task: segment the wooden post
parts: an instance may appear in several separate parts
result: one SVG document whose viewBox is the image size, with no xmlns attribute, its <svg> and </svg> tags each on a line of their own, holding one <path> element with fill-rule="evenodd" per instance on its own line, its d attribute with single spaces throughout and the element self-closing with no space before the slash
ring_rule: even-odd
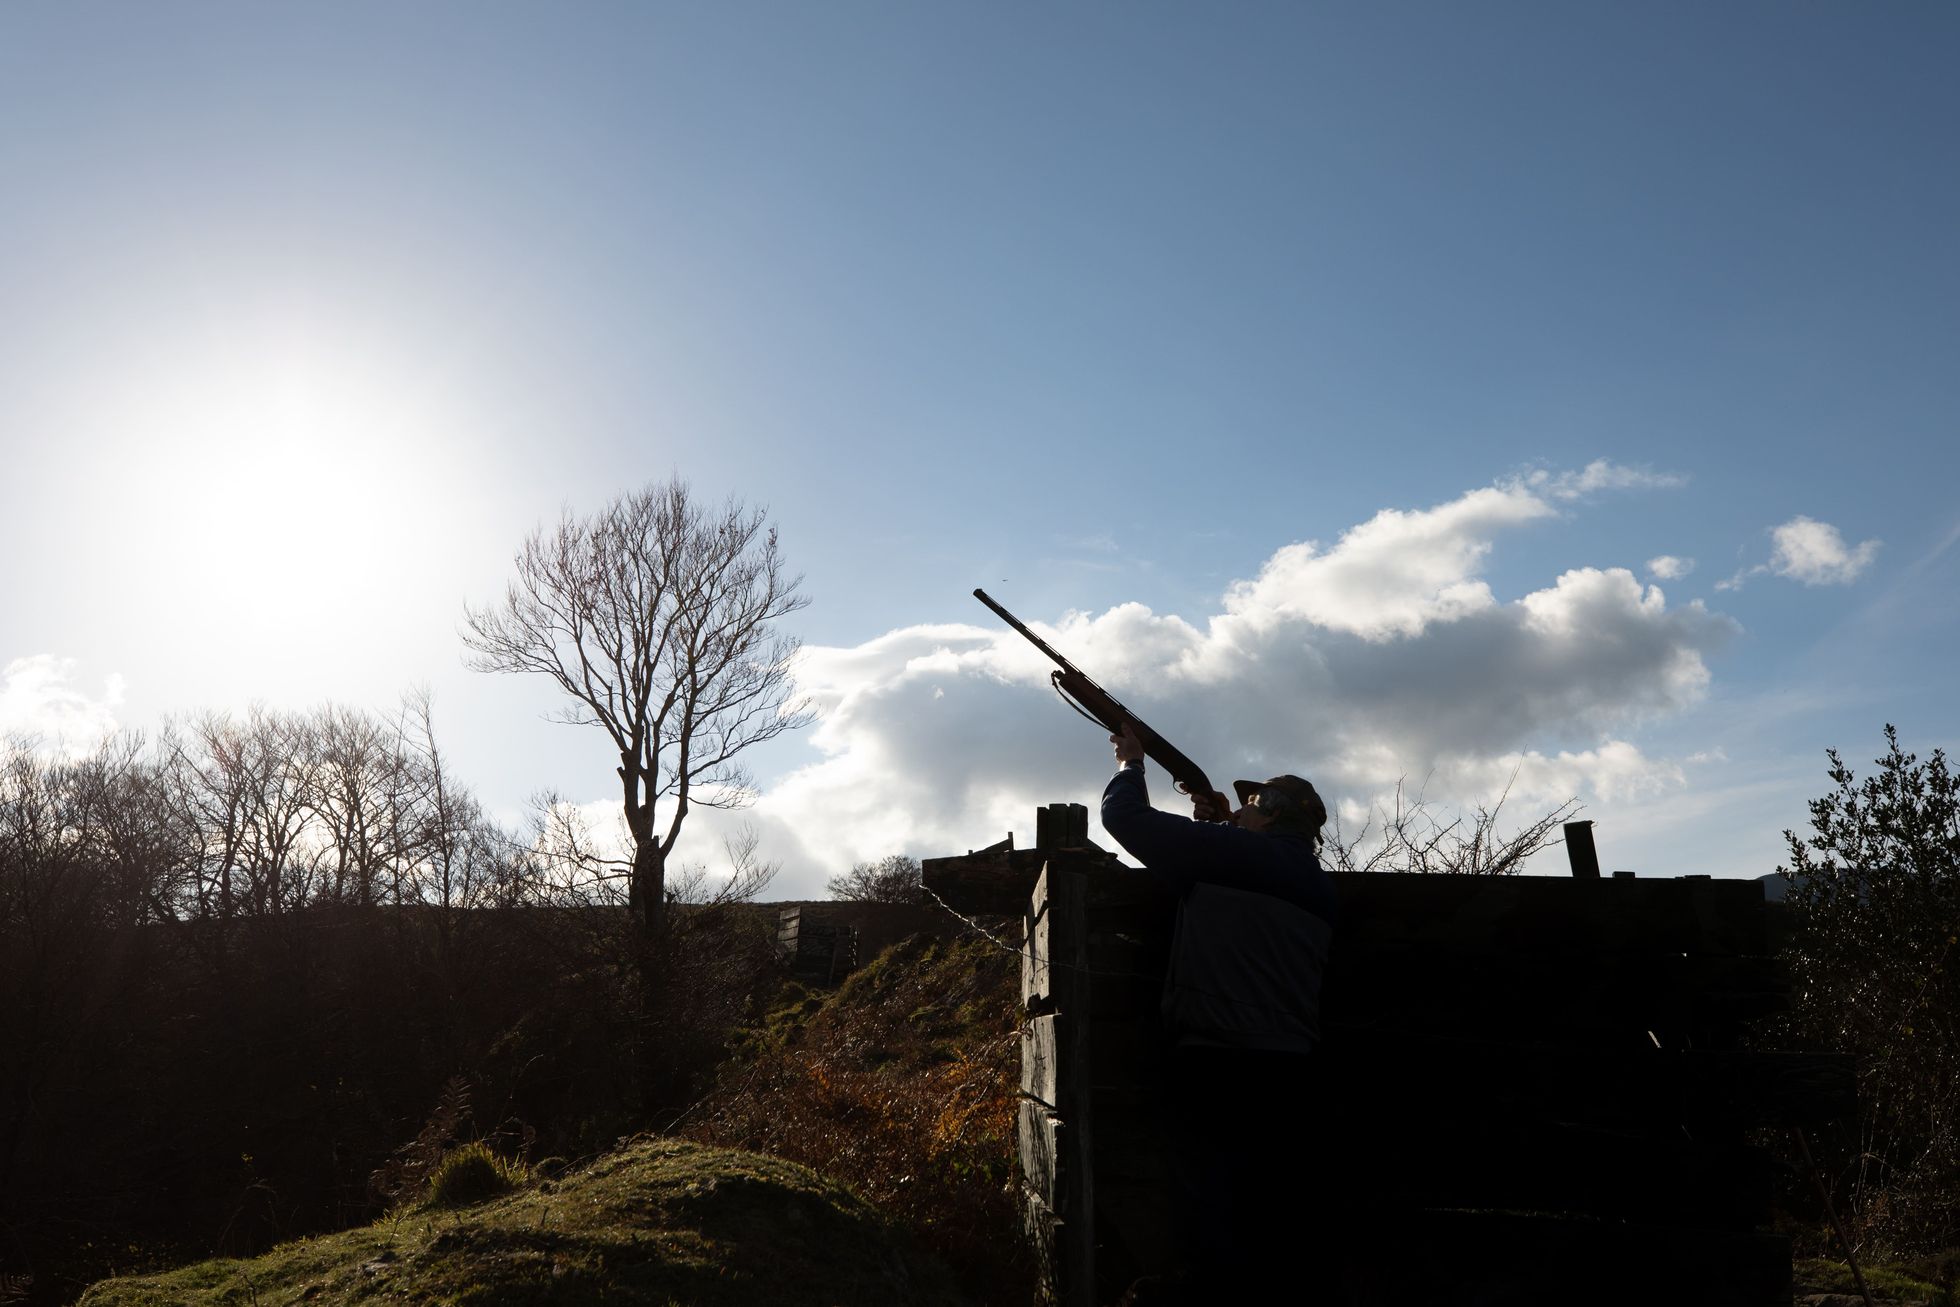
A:
<svg viewBox="0 0 1960 1307">
<path fill-rule="evenodd" d="M 1058 1196 L 1060 1203 L 1059 1307 L 1096 1307 L 1094 1264 L 1095 1259 L 1092 1088 L 1093 1080 L 1090 1053 L 1090 979 L 1087 943 L 1087 878 L 1081 871 L 1048 871 L 1053 981 L 1061 1023 L 1059 1103 L 1068 1128 L 1066 1163 Z"/>
<path fill-rule="evenodd" d="M 1592 832 L 1593 823 L 1590 819 L 1565 823 L 1563 829 L 1572 874 L 1576 879 L 1600 880 L 1600 868 Z"/>
<path fill-rule="evenodd" d="M 1055 803 L 1037 809 L 1035 847 L 1043 850 L 1086 847 L 1088 843 L 1086 806 L 1076 803 Z"/>
<path fill-rule="evenodd" d="M 793 965 L 797 955 L 800 931 L 801 907 L 793 907 L 779 911 L 777 942 L 778 956 L 785 962 Z"/>
<path fill-rule="evenodd" d="M 1049 805 L 1044 807 L 1037 808 L 1034 847 L 1040 850 L 1059 848 L 1063 846 L 1062 833 L 1059 827 L 1059 814 L 1056 810 L 1063 805 Z"/>
<path fill-rule="evenodd" d="M 1030 901 L 1024 938 L 1023 1000 L 1028 1016 L 1022 1039 L 1021 1101 L 1017 1130 L 1021 1167 L 1028 1196 L 1028 1221 L 1043 1268 L 1043 1300 L 1058 1307 L 1095 1307 L 1091 1092 L 1086 917 L 1086 877 L 1080 872 L 1065 871 L 1052 862 L 1043 868 Z"/>
</svg>

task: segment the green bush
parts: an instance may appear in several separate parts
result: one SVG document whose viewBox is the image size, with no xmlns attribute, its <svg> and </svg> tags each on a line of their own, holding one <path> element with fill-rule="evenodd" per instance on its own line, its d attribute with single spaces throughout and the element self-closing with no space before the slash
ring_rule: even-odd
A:
<svg viewBox="0 0 1960 1307">
<path fill-rule="evenodd" d="M 1960 962 L 1960 782 L 1939 749 L 1924 761 L 1902 750 L 1890 725 L 1876 772 L 1861 779 L 1830 749 L 1831 792 L 1809 804 L 1812 830 L 1807 839 L 1785 831 L 1791 859 L 1785 874 L 1793 930 L 1787 953 L 1795 986 L 1794 1028 L 1803 1043 L 1852 1055 L 1857 1072 L 1858 1116 L 1848 1137 L 1822 1139 L 1818 1163 L 1848 1200 L 1852 1237 L 1867 1250 L 1907 1256 L 1960 1245 Z"/>
<path fill-rule="evenodd" d="M 523 1183 L 528 1176 L 521 1166 L 504 1161 L 481 1142 L 472 1142 L 446 1153 L 432 1173 L 429 1182 L 429 1206 L 451 1208 L 473 1204 L 508 1193 Z"/>
</svg>

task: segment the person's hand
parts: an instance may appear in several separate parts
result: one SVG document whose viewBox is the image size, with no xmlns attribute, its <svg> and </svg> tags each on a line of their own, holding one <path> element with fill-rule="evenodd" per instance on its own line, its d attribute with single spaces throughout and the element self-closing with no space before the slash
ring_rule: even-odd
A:
<svg viewBox="0 0 1960 1307">
<path fill-rule="evenodd" d="M 1131 724 L 1125 723 L 1122 734 L 1114 734 L 1109 737 L 1114 749 L 1115 757 L 1120 765 L 1126 765 L 1132 761 L 1141 761 L 1144 757 L 1144 749 Z"/>
<path fill-rule="evenodd" d="M 1191 794 L 1194 820 L 1209 822 L 1228 820 L 1232 810 L 1222 794 Z"/>
</svg>

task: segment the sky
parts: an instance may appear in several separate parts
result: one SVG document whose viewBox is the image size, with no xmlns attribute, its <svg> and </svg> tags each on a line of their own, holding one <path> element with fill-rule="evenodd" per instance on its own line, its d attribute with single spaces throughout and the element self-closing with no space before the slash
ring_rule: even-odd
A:
<svg viewBox="0 0 1960 1307">
<path fill-rule="evenodd" d="M 1522 821 L 1576 797 L 1608 867 L 1650 875 L 1762 876 L 1824 788 L 1827 747 L 1862 765 L 1891 721 L 1919 754 L 1960 740 L 1954 673 L 1960 470 L 1960 8 L 1805 4 L 422 4 L 12 3 L 0 10 L 0 726 L 58 748 L 205 709 L 393 704 L 426 685 L 453 770 L 509 821 L 545 790 L 603 812 L 616 787 L 604 738 L 554 721 L 550 685 L 464 667 L 462 609 L 500 593 L 525 533 L 669 476 L 766 509 L 811 604 L 790 620 L 817 723 L 752 755 L 761 856 L 781 864 L 771 897 L 811 897 L 852 862 L 1031 841 L 1035 805 L 1095 801 L 1111 765 L 1107 740 L 1055 700 L 1038 660 L 969 596 L 982 585 L 1220 779 L 1291 771 L 1313 778 L 1350 835 L 1398 784 L 1447 812 L 1498 798 Z M 691 819 L 680 856 L 715 866 L 730 817 Z"/>
</svg>

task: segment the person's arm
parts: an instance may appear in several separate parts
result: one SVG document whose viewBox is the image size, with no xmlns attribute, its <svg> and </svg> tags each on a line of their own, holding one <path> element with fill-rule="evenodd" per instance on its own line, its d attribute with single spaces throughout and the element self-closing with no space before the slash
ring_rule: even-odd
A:
<svg viewBox="0 0 1960 1307">
<path fill-rule="evenodd" d="M 1203 823 L 1174 814 L 1159 811 L 1150 805 L 1145 776 L 1142 745 L 1129 730 L 1111 739 L 1120 768 L 1105 789 L 1100 816 L 1105 830 L 1148 870 L 1181 889 L 1203 876 L 1227 851 L 1230 837 L 1243 834 L 1227 824 Z M 1215 805 L 1201 800 L 1194 805 L 1200 813 L 1215 809 Z"/>
<path fill-rule="evenodd" d="M 1291 855 L 1281 852 L 1281 842 L 1222 821 L 1198 821 L 1154 809 L 1149 802 L 1141 750 L 1121 737 L 1112 737 L 1121 768 L 1105 787 L 1100 816 L 1105 830 L 1149 871 L 1180 892 L 1199 880 L 1275 896 L 1314 911 L 1327 907 L 1331 888 L 1310 855 L 1306 869 L 1292 865 Z"/>
</svg>

